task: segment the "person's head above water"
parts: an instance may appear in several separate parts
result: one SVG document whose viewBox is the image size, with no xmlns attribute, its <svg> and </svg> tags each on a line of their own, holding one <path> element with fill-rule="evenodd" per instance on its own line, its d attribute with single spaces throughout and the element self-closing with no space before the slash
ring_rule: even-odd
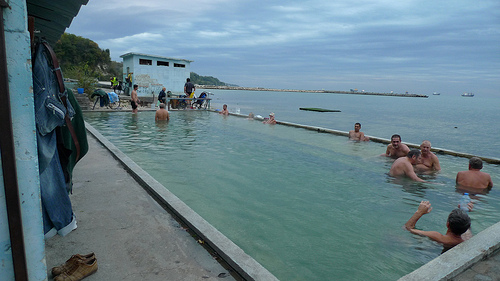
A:
<svg viewBox="0 0 500 281">
<path fill-rule="evenodd" d="M 483 163 L 481 159 L 477 157 L 472 157 L 471 159 L 470 157 L 469 164 L 470 168 L 474 169 L 478 169 L 479 170 L 483 168 Z"/>
<path fill-rule="evenodd" d="M 471 224 L 471 220 L 467 213 L 460 209 L 455 209 L 448 215 L 447 225 L 451 232 L 452 232 L 456 235 L 460 235 L 464 233 L 469 229 Z"/>
</svg>

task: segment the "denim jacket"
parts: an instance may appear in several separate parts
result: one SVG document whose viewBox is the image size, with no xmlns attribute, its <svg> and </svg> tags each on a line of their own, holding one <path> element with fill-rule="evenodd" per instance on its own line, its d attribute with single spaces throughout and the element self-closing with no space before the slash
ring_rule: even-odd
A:
<svg viewBox="0 0 500 281">
<path fill-rule="evenodd" d="M 52 61 L 44 45 L 39 43 L 36 52 L 33 70 L 34 99 L 35 103 L 35 117 L 36 125 L 40 134 L 43 136 L 54 130 L 55 128 L 64 124 L 65 122 L 65 116 L 67 112 L 70 118 L 75 114 L 74 110 L 69 102 L 67 104 L 67 109 L 61 101 L 61 97 L 67 95 L 66 92 L 59 94 L 59 90 L 57 78 L 54 72 Z"/>
</svg>

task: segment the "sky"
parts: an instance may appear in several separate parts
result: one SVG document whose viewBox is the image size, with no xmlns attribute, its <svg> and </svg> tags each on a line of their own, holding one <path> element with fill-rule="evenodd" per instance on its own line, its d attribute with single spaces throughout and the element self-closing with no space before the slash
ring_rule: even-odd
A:
<svg viewBox="0 0 500 281">
<path fill-rule="evenodd" d="M 477 95 L 500 96 L 500 1 L 496 0 L 325 0 L 189 0 L 185 1 L 173 0 L 90 0 L 81 9 L 66 32 L 94 40 L 102 49 L 110 49 L 111 60 L 122 61 L 120 55 L 130 52 L 191 60 L 191 71 L 204 76 L 213 76 L 224 82 L 245 87 L 255 87 L 308 90 L 344 90 L 355 89 L 373 92 L 386 92 L 424 94 L 430 95 L 435 92 L 443 94 L 458 95 L 470 91 Z"/>
</svg>

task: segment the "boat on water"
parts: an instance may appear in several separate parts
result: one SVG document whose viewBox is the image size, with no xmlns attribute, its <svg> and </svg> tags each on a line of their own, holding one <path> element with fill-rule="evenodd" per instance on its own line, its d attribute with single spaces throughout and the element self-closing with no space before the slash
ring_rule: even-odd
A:
<svg viewBox="0 0 500 281">
<path fill-rule="evenodd" d="M 440 95 L 440 93 L 434 92 L 433 95 Z"/>
<path fill-rule="evenodd" d="M 474 97 L 474 94 L 472 93 L 464 93 L 460 96 L 467 97 Z"/>
</svg>

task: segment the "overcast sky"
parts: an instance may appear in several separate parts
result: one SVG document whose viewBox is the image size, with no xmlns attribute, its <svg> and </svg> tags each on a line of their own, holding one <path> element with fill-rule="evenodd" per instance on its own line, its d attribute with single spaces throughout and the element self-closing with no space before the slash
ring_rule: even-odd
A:
<svg viewBox="0 0 500 281">
<path fill-rule="evenodd" d="M 95 41 L 103 49 L 110 49 L 112 60 L 121 61 L 120 55 L 131 52 L 192 60 L 191 71 L 206 76 L 213 76 L 224 82 L 242 86 L 291 89 L 347 90 L 354 88 L 367 91 L 430 94 L 434 92 L 453 95 L 471 91 L 478 95 L 500 95 L 500 0 L 494 0 L 317 0 L 264 0 L 146 0 L 89 0 L 66 31 Z"/>
</svg>

